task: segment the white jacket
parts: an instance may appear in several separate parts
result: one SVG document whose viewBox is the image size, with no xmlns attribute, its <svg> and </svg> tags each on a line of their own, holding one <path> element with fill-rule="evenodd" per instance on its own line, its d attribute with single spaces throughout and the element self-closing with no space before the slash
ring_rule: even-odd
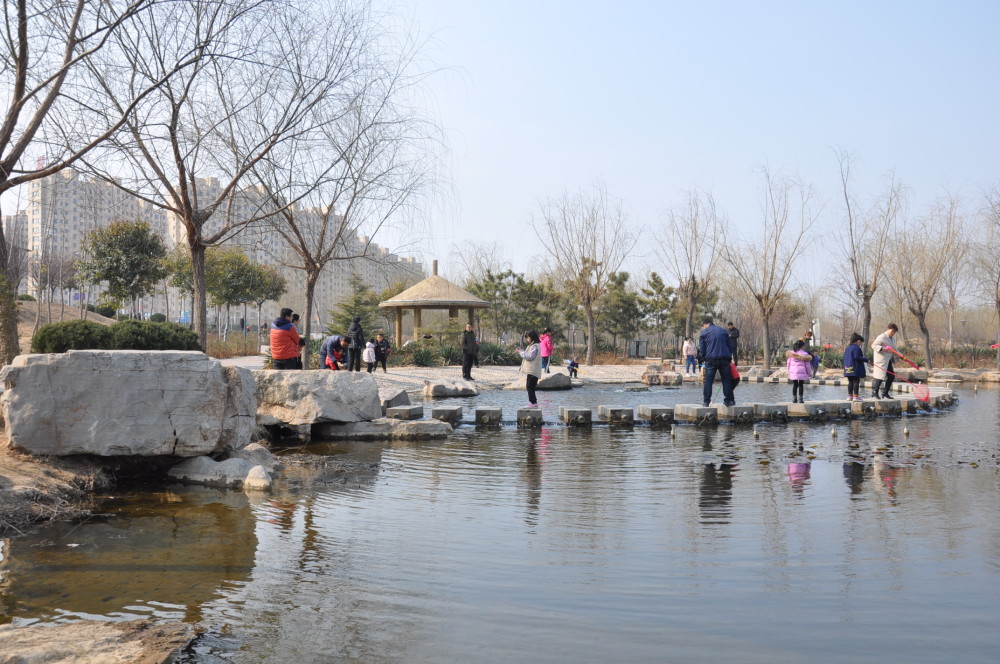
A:
<svg viewBox="0 0 1000 664">
<path fill-rule="evenodd" d="M 541 377 L 541 360 L 539 346 L 537 343 L 532 343 L 524 350 L 519 352 L 523 359 L 520 369 L 521 372 L 538 377 Z"/>
<path fill-rule="evenodd" d="M 887 370 L 894 356 L 892 352 L 887 349 L 894 346 L 894 340 L 885 333 L 881 333 L 874 341 L 871 346 L 874 351 L 872 378 L 880 380 L 884 380 L 887 375 Z"/>
<path fill-rule="evenodd" d="M 376 363 L 376 354 L 374 344 L 368 342 L 362 353 L 362 360 L 366 363 Z"/>
</svg>

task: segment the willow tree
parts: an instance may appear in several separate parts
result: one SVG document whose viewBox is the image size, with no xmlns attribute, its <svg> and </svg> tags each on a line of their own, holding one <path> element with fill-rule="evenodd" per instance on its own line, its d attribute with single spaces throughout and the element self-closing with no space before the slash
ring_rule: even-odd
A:
<svg viewBox="0 0 1000 664">
<path fill-rule="evenodd" d="M 43 6 L 24 0 L 4 0 L 5 27 L 0 38 L 0 86 L 4 90 L 0 124 L 0 196 L 18 186 L 45 177 L 72 165 L 116 132 L 141 101 L 153 91 L 197 59 L 197 53 L 179 52 L 161 62 L 158 76 L 131 87 L 129 94 L 123 95 L 113 109 L 107 108 L 105 95 L 91 85 L 90 66 L 99 59 L 108 62 L 127 62 L 127 54 L 122 50 L 120 36 L 137 31 L 140 21 L 163 31 L 173 27 L 156 22 L 162 8 L 177 4 L 168 0 L 68 0 Z M 16 259 L 9 239 L 0 229 L 0 354 L 7 363 L 19 352 L 16 318 Z M 130 75 L 118 68 L 115 75 Z"/>
<path fill-rule="evenodd" d="M 981 241 L 974 244 L 971 250 L 973 272 L 983 294 L 993 307 L 997 317 L 1000 321 L 1000 188 L 995 188 L 987 193 L 984 207 L 981 214 L 983 222 L 984 236 Z M 997 345 L 996 364 L 1000 368 L 1000 345 Z M 1000 343 L 1000 333 L 996 340 Z"/>
<path fill-rule="evenodd" d="M 817 212 L 813 207 L 813 196 L 810 188 L 788 177 L 773 174 L 766 168 L 762 168 L 761 236 L 744 238 L 731 238 L 724 232 L 717 245 L 720 256 L 729 267 L 737 283 L 755 303 L 761 319 L 765 369 L 771 369 L 771 349 L 770 321 L 787 295 L 793 275 L 793 268 L 805 249 L 807 237 L 817 218 Z"/>
<path fill-rule="evenodd" d="M 598 183 L 589 190 L 582 190 L 574 194 L 564 193 L 559 199 L 550 199 L 540 204 L 540 216 L 532 221 L 533 228 L 554 267 L 554 272 L 560 285 L 577 299 L 583 311 L 587 326 L 586 364 L 593 364 L 596 342 L 596 309 L 600 299 L 607 291 L 612 275 L 617 272 L 635 247 L 638 237 L 629 227 L 627 218 L 620 201 L 611 197 L 603 183 Z"/>
</svg>

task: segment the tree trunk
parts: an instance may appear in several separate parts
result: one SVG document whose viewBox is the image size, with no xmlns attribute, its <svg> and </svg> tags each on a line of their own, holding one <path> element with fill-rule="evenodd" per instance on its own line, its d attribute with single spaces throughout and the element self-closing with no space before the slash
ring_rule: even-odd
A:
<svg viewBox="0 0 1000 664">
<path fill-rule="evenodd" d="M 934 370 L 931 353 L 931 346 L 930 333 L 926 323 L 926 312 L 916 315 L 923 338 L 923 346 L 925 357 L 925 362 L 928 370 Z"/>
<path fill-rule="evenodd" d="M 17 314 L 18 308 L 16 294 L 5 274 L 0 274 L 0 334 L 3 344 L 3 362 L 8 365 L 20 352 L 17 322 Z"/>
<path fill-rule="evenodd" d="M 692 337 L 693 320 L 696 304 L 690 294 L 687 296 L 688 300 L 688 308 L 685 321 L 685 338 Z"/>
<path fill-rule="evenodd" d="M 586 364 L 592 365 L 594 360 L 596 332 L 596 317 L 591 303 L 585 301 L 584 306 L 584 311 L 587 322 L 587 335 L 586 358 Z"/>
<path fill-rule="evenodd" d="M 191 316 L 198 339 L 199 344 L 203 350 L 207 350 L 207 303 L 205 283 L 205 247 L 196 241 L 189 245 L 192 262 L 192 277 L 193 291 Z"/>
<path fill-rule="evenodd" d="M 764 370 L 771 370 L 771 363 L 772 355 L 770 347 L 770 342 L 769 319 L 770 314 L 762 311 L 762 330 L 764 359 Z"/>
<path fill-rule="evenodd" d="M 871 308 L 871 296 L 869 295 L 863 298 L 862 306 L 863 314 L 863 327 L 862 334 L 866 342 L 870 344 L 872 340 L 870 336 L 871 321 L 872 317 Z"/>
<path fill-rule="evenodd" d="M 312 311 L 314 303 L 314 294 L 316 284 L 320 275 L 318 270 L 309 270 L 306 275 L 305 286 L 305 313 L 306 319 L 304 327 L 306 344 L 304 348 L 303 366 L 308 369 L 310 365 L 310 343 L 312 328 Z"/>
<path fill-rule="evenodd" d="M 954 353 L 954 345 L 953 341 L 954 331 L 953 327 L 954 319 L 954 307 L 949 304 L 947 315 L 948 325 L 948 334 L 947 349 L 949 353 Z"/>
</svg>

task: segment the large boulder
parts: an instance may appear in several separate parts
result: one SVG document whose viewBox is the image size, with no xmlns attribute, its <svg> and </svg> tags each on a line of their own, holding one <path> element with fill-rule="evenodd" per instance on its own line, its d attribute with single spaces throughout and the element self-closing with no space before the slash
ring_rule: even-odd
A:
<svg viewBox="0 0 1000 664">
<path fill-rule="evenodd" d="M 928 382 L 934 383 L 957 382 L 963 382 L 964 378 L 962 375 L 956 372 L 944 371 L 938 371 L 931 375 Z"/>
<path fill-rule="evenodd" d="M 396 387 L 388 387 L 386 388 L 380 388 L 378 393 L 381 405 L 382 414 L 384 415 L 387 409 L 393 407 L 410 405 L 411 403 L 408 393 L 404 389 Z"/>
<path fill-rule="evenodd" d="M 353 422 L 373 420 L 382 416 L 381 405 L 377 385 L 373 376 L 366 372 L 328 371 L 296 371 L 261 370 L 252 372 L 256 387 L 257 413 L 257 422 L 264 427 L 279 425 L 293 428 L 304 427 L 325 422 Z"/>
<path fill-rule="evenodd" d="M 573 385 L 573 381 L 567 374 L 557 373 L 543 375 L 539 380 L 536 386 L 536 390 L 540 391 L 553 390 L 563 390 L 570 389 Z M 518 378 L 504 386 L 505 390 L 526 390 L 526 376 L 521 374 Z M 577 381 L 578 385 L 583 384 Z"/>
<path fill-rule="evenodd" d="M 654 365 L 647 365 L 641 379 L 644 384 L 649 385 L 665 385 L 669 386 L 682 385 L 684 376 L 680 373 L 674 371 L 666 366 L 653 364 Z"/>
<path fill-rule="evenodd" d="M 454 397 L 477 396 L 479 391 L 475 384 L 469 381 L 461 380 L 425 380 L 423 393 L 425 397 Z"/>
<path fill-rule="evenodd" d="M 102 456 L 140 455 L 145 456 L 171 455 L 185 457 L 219 453 L 248 445 L 255 429 L 256 401 L 249 370 L 224 366 L 199 351 L 125 351 L 83 350 L 57 354 L 20 355 L 0 371 L 0 380 L 7 386 L 0 400 L 5 419 L 8 444 L 13 448 L 40 455 L 88 454 Z"/>
<path fill-rule="evenodd" d="M 993 383 L 1000 383 L 1000 372 L 984 372 L 979 378 L 980 382 Z"/>
</svg>

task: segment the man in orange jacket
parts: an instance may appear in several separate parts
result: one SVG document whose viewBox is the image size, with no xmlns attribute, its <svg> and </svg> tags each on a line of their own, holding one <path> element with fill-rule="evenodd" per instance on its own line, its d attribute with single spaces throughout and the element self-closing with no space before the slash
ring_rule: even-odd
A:
<svg viewBox="0 0 1000 664">
<path fill-rule="evenodd" d="M 297 368 L 297 362 L 300 353 L 300 349 L 304 344 L 290 318 L 293 312 L 288 307 L 280 310 L 280 316 L 271 323 L 270 330 L 270 345 L 273 362 L 273 369 L 280 370 L 293 369 Z"/>
</svg>

